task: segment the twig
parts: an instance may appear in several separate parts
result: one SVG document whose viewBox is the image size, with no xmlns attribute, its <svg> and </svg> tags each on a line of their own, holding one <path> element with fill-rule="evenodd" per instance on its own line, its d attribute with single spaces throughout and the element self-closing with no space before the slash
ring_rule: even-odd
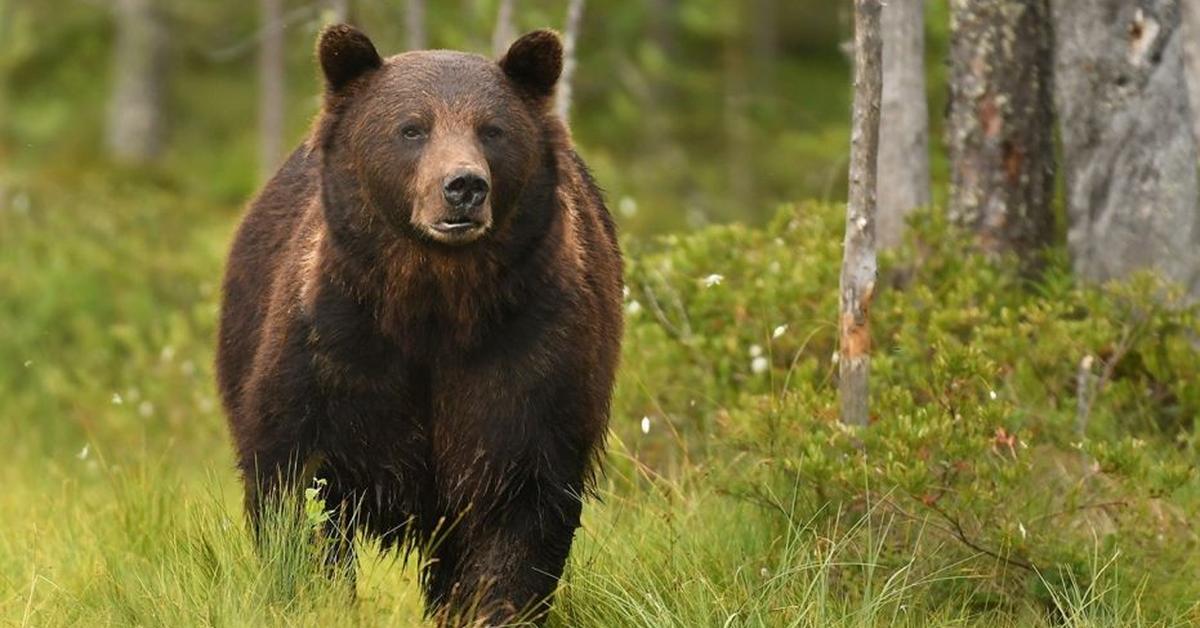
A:
<svg viewBox="0 0 1200 628">
<path fill-rule="evenodd" d="M 1041 573 L 1032 563 L 1019 558 L 1015 558 L 1003 555 L 980 545 L 969 537 L 963 528 L 960 521 L 940 507 L 935 501 L 924 504 L 940 516 L 953 527 L 953 536 L 967 547 L 979 553 L 986 555 L 1010 565 L 1020 568 L 1035 574 Z"/>
<path fill-rule="evenodd" d="M 1098 378 L 1093 378 L 1091 370 L 1094 359 L 1090 354 L 1081 360 L 1077 377 L 1077 408 L 1076 431 L 1081 439 L 1085 434 L 1092 408 L 1099 394 L 1113 377 L 1117 366 L 1132 349 L 1136 339 L 1145 320 L 1136 321 L 1132 326 L 1126 326 L 1122 332 L 1122 336 L 1113 353 L 1104 363 L 1104 368 Z"/>
</svg>

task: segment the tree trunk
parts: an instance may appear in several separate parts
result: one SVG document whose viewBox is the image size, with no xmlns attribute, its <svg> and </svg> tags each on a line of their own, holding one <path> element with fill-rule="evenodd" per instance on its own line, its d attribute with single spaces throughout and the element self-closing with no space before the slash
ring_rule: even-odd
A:
<svg viewBox="0 0 1200 628">
<path fill-rule="evenodd" d="M 165 132 L 164 105 L 168 64 L 168 35 L 166 21 L 153 0 L 114 0 L 116 23 L 116 40 L 114 46 L 114 87 L 110 98 L 107 128 L 107 146 L 112 157 L 118 161 L 133 164 L 145 164 L 157 158 L 162 152 Z"/>
<path fill-rule="evenodd" d="M 328 5 L 332 20 L 332 23 L 347 23 L 351 22 L 350 9 L 350 0 L 328 0 Z"/>
<path fill-rule="evenodd" d="M 425 50 L 428 46 L 426 26 L 426 6 L 424 0 L 407 0 L 406 7 L 406 30 L 409 50 Z"/>
<path fill-rule="evenodd" d="M 754 158 L 752 139 L 753 130 L 749 118 L 752 84 L 749 77 L 751 65 L 747 56 L 746 35 L 740 25 L 744 21 L 740 14 L 735 21 L 740 24 L 723 42 L 723 65 L 721 78 L 724 90 L 723 106 L 726 153 L 724 157 L 729 193 L 729 205 L 744 214 L 754 207 L 755 184 L 753 164 Z"/>
<path fill-rule="evenodd" d="M 647 0 L 648 8 L 649 31 L 653 40 L 663 52 L 664 56 L 669 59 L 674 57 L 677 50 L 678 37 L 676 24 L 678 11 L 677 0 Z"/>
<path fill-rule="evenodd" d="M 516 38 L 517 32 L 514 15 L 514 0 L 500 0 L 497 16 L 492 38 L 492 45 L 493 55 L 497 58 L 501 58 Z"/>
<path fill-rule="evenodd" d="M 952 0 L 950 110 L 946 133 L 951 166 L 950 214 L 953 220 L 975 231 L 982 249 L 990 252 L 1015 251 L 1028 262 L 1037 260 L 1036 252 L 1051 240 L 1053 233 L 1052 203 L 1054 182 L 1052 70 L 1052 37 L 1048 0 Z"/>
<path fill-rule="evenodd" d="M 279 164 L 283 151 L 283 141 L 285 118 L 285 76 L 283 0 L 260 0 L 262 32 L 259 55 L 259 153 L 260 179 L 265 181 L 273 175 Z"/>
<path fill-rule="evenodd" d="M 778 0 L 754 0 L 751 18 L 751 46 L 755 64 L 756 90 L 767 95 L 775 91 L 774 86 L 775 71 L 779 50 L 779 21 Z"/>
<path fill-rule="evenodd" d="M 924 0 L 893 0 L 884 7 L 882 15 L 883 61 L 883 90 L 880 131 L 877 240 L 881 248 L 895 247 L 901 242 L 906 217 L 915 208 L 928 206 L 931 201 L 929 147 L 929 123 L 925 77 Z"/>
<path fill-rule="evenodd" d="M 1067 185 L 1068 242 L 1076 272 L 1084 278 L 1099 281 L 1120 277 L 1139 269 L 1154 268 L 1200 297 L 1200 209 L 1197 181 L 1197 151 L 1184 75 L 1179 1 L 1175 0 L 1095 0 L 1085 3 L 1055 0 L 1057 104 L 1059 108 Z"/>
<path fill-rule="evenodd" d="M 564 33 L 564 61 L 556 99 L 556 111 L 562 120 L 569 121 L 569 116 L 573 95 L 573 87 L 572 83 L 577 63 L 577 44 L 582 21 L 584 6 L 584 0 L 570 0 L 567 15 Z"/>
<path fill-rule="evenodd" d="M 842 423 L 863 426 L 869 423 L 869 371 L 871 344 L 869 312 L 874 294 L 877 272 L 875 242 L 876 196 L 882 86 L 882 42 L 880 30 L 881 0 L 855 0 L 855 36 L 854 93 L 847 217 L 840 282 L 839 392 Z"/>
<path fill-rule="evenodd" d="M 1189 92 L 1189 106 L 1190 106 L 1194 140 L 1200 143 L 1200 3 L 1193 0 L 1188 2 L 1184 2 L 1182 7 L 1183 25 L 1183 35 L 1185 62 L 1185 70 Z"/>
</svg>

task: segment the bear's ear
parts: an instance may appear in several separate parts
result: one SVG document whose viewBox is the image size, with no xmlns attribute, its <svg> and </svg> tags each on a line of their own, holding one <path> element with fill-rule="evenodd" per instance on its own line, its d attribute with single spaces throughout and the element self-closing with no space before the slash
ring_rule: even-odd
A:
<svg viewBox="0 0 1200 628">
<path fill-rule="evenodd" d="M 550 30 L 539 30 L 524 35 L 513 43 L 499 63 L 506 75 L 519 86 L 535 97 L 543 98 L 551 95 L 562 71 L 563 61 L 563 47 L 558 34 Z"/>
<path fill-rule="evenodd" d="M 350 82 L 367 72 L 381 67 L 383 62 L 369 38 L 354 27 L 344 24 L 336 24 L 325 28 L 319 36 L 318 45 L 318 57 L 330 92 L 338 91 Z"/>
</svg>

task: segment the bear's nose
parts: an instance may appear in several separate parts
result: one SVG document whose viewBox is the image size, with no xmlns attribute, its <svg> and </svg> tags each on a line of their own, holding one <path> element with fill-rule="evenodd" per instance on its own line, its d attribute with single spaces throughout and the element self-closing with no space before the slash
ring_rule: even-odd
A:
<svg viewBox="0 0 1200 628">
<path fill-rule="evenodd" d="M 481 205 L 486 198 L 490 187 L 488 181 L 477 173 L 468 171 L 460 171 L 450 175 L 444 180 L 443 191 L 444 197 L 448 204 L 456 209 L 463 210 L 473 209 Z"/>
</svg>

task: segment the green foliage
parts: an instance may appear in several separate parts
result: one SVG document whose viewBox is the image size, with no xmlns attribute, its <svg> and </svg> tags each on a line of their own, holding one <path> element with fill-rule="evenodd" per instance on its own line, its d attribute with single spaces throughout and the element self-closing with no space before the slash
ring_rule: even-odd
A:
<svg viewBox="0 0 1200 628">
<path fill-rule="evenodd" d="M 970 252 L 969 243 L 936 216 L 921 216 L 907 246 L 885 261 L 875 313 L 875 424 L 866 430 L 845 430 L 835 420 L 833 350 L 841 210 L 808 203 L 784 208 L 766 229 L 727 226 L 649 243 L 629 240 L 628 333 L 603 502 L 590 504 L 553 621 L 560 625 L 877 625 L 881 623 L 1029 625 L 1057 617 L 1083 625 L 1125 625 L 1194 618 L 1196 562 L 1195 416 L 1199 410 L 1196 310 L 1180 307 L 1167 289 L 1146 278 L 1098 289 L 1075 285 L 1058 259 L 1035 281 Z M 240 491 L 212 384 L 211 358 L 220 261 L 234 223 L 230 211 L 187 196 L 168 177 L 147 181 L 126 174 L 98 172 L 64 188 L 53 176 L 5 179 L 0 204 L 0 393 L 4 401 L 0 448 L 9 474 L 0 501 L 0 617 L 37 625 L 126 624 L 303 625 L 413 623 L 420 615 L 414 568 L 364 546 L 354 605 L 319 559 L 326 513 L 318 486 L 299 507 L 304 516 L 281 519 L 265 551 L 256 548 L 241 518 Z M 1079 433 L 1079 363 L 1093 356 L 1089 417 Z"/>
<path fill-rule="evenodd" d="M 1146 276 L 1099 288 L 1076 285 L 1057 254 L 1038 280 L 1020 276 L 1015 260 L 990 260 L 972 251 L 970 240 L 931 213 L 917 217 L 907 246 L 885 259 L 874 312 L 873 425 L 864 431 L 845 427 L 837 421 L 834 350 L 840 211 L 808 205 L 785 209 L 765 232 L 729 226 L 662 240 L 664 252 L 635 258 L 630 275 L 630 331 L 620 406 L 625 417 L 650 416 L 659 433 L 641 438 L 638 447 L 643 460 L 674 462 L 662 454 L 680 443 L 710 459 L 737 461 L 724 471 L 726 489 L 782 514 L 796 510 L 865 518 L 886 532 L 878 542 L 882 564 L 904 565 L 907 557 L 932 552 L 939 560 L 911 570 L 923 578 L 952 564 L 974 603 L 1008 605 L 1034 602 L 1052 608 L 1070 587 L 1092 587 L 1109 556 L 1136 572 L 1119 583 L 1120 593 L 1130 598 L 1141 589 L 1143 610 L 1169 616 L 1189 610 L 1179 602 L 1197 598 L 1200 588 L 1175 576 L 1200 569 L 1194 550 L 1197 539 L 1189 523 L 1198 513 L 1194 416 L 1200 415 L 1200 318 L 1175 289 Z"/>
<path fill-rule="evenodd" d="M 661 232 L 686 226 L 739 219 L 760 224 L 768 219 L 770 203 L 795 198 L 839 199 L 844 193 L 844 165 L 848 153 L 849 63 L 837 47 L 850 36 L 847 10 L 832 10 L 825 0 L 681 0 L 656 11 L 650 2 L 620 0 L 589 3 L 583 21 L 572 120 L 575 139 L 609 192 L 627 232 Z M 0 2 L 0 156 L 22 170 L 55 169 L 62 178 L 104 161 L 103 128 L 113 73 L 111 51 L 114 30 L 109 2 Z M 227 0 L 202 1 L 162 0 L 172 33 L 167 108 L 168 152 L 155 169 L 170 173 L 192 196 L 227 205 L 241 203 L 257 186 L 254 123 L 257 109 L 256 40 L 260 28 L 257 4 Z M 319 106 L 320 87 L 312 53 L 316 33 L 325 18 L 322 0 L 286 2 L 287 143 L 298 144 Z M 489 54 L 498 0 L 427 3 L 430 45 Z M 354 18 L 387 54 L 405 50 L 404 3 L 387 0 L 352 0 Z M 521 0 L 516 15 L 518 28 L 563 27 L 566 6 L 558 0 Z M 944 8 L 931 11 L 930 67 L 936 77 L 946 32 Z M 945 89 L 935 77 L 928 90 L 935 103 Z M 732 179 L 748 175 L 746 186 L 732 186 Z"/>
</svg>

